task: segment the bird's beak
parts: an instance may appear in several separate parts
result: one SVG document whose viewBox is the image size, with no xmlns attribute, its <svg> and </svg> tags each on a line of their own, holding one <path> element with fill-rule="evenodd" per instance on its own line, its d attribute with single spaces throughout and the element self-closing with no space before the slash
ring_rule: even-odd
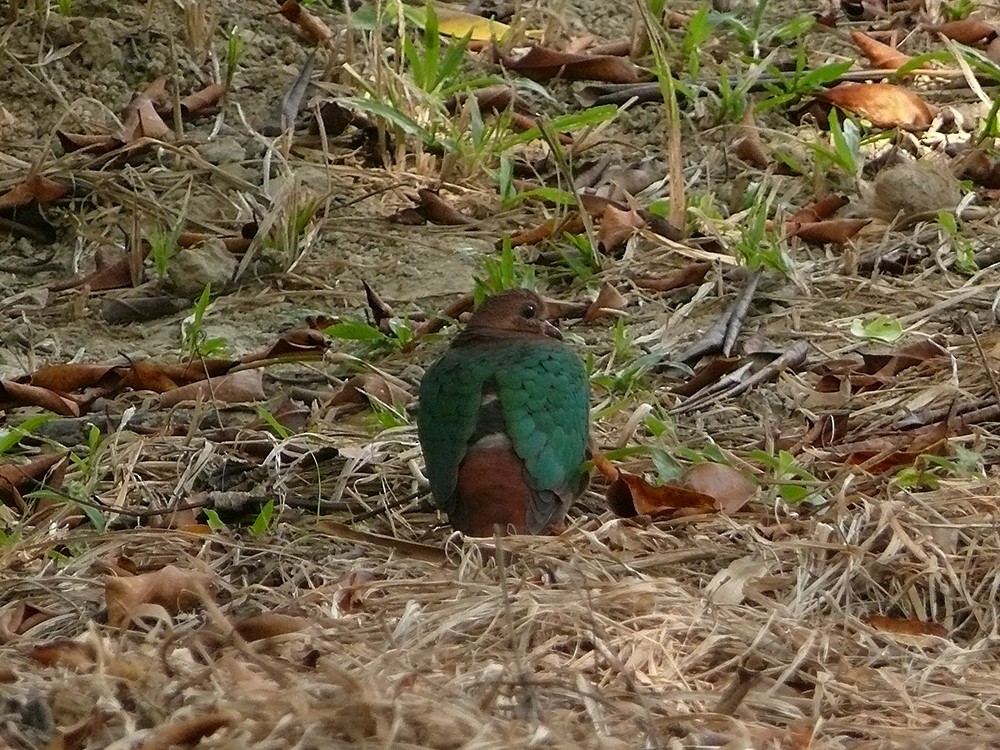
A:
<svg viewBox="0 0 1000 750">
<path fill-rule="evenodd" d="M 547 321 L 543 321 L 543 331 L 547 336 L 562 340 L 563 338 L 560 330 L 552 323 L 546 320 Z"/>
</svg>

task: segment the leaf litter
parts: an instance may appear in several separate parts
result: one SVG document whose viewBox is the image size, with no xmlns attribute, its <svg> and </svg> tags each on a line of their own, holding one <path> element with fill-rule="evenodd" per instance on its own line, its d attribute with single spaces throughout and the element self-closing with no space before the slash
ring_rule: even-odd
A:
<svg viewBox="0 0 1000 750">
<path fill-rule="evenodd" d="M 672 164 L 655 66 L 626 22 L 640 15 L 585 1 L 503 20 L 523 38 L 495 46 L 487 30 L 507 27 L 450 9 L 411 11 L 405 22 L 468 43 L 464 62 L 498 88 L 428 92 L 400 73 L 402 60 L 430 72 L 428 52 L 349 28 L 340 10 L 300 3 L 148 7 L 92 2 L 84 16 L 12 5 L 0 75 L 14 93 L 0 102 L 0 327 L 0 693 L 6 713 L 0 736 L 9 747 L 648 747 L 987 748 L 1000 742 L 996 728 L 997 423 L 995 217 L 990 210 L 996 157 L 981 96 L 996 18 L 946 19 L 872 2 L 858 21 L 846 1 L 823 17 L 853 33 L 808 34 L 810 67 L 849 58 L 856 68 L 755 110 L 726 116 L 721 68 L 759 104 L 787 82 L 779 66 L 736 67 L 733 40 L 747 19 L 690 5 L 669 14 L 674 72 L 699 83 L 681 109 L 679 163 Z M 457 539 L 427 503 L 409 401 L 419 378 L 477 295 L 534 279 L 564 305 L 563 331 L 591 360 L 597 445 L 610 462 L 557 537 Z M 794 65 L 795 48 L 767 33 L 816 9 L 764 4 L 760 54 Z M 670 173 L 684 177 L 688 208 L 685 227 L 669 221 Z M 474 133 L 514 139 L 495 154 L 434 118 L 447 115 Z M 633 104 L 609 122 L 579 109 L 592 95 Z M 647 505 L 617 518 L 607 503 L 618 482 Z M 880 318 L 893 325 L 887 344 L 851 333 Z M 975 46 L 961 61 L 942 61 L 942 36 Z M 677 514 L 656 503 L 680 497 L 688 506 Z M 411 211 L 419 226 L 385 221 Z M 384 102 L 365 96 L 378 79 Z M 870 139 L 854 141 L 847 118 Z M 909 173 L 906 191 L 886 190 Z"/>
</svg>

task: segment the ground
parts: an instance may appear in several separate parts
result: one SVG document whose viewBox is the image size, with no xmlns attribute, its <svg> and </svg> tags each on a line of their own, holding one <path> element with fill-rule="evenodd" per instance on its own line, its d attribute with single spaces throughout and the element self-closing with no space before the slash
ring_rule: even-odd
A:
<svg viewBox="0 0 1000 750">
<path fill-rule="evenodd" d="M 342 134 L 314 128 L 315 112 L 338 96 L 361 99 L 379 71 L 425 127 L 459 119 L 400 81 L 395 25 L 376 35 L 349 26 L 343 10 L 308 5 L 333 33 L 319 49 L 295 128 L 261 135 L 317 45 L 269 2 L 75 2 L 0 7 L 0 196 L 38 173 L 71 188 L 36 214 L 0 204 L 0 467 L 54 456 L 42 485 L 0 472 L 0 739 L 11 748 L 317 747 L 472 748 L 988 748 L 1000 743 L 996 682 L 998 409 L 994 194 L 948 161 L 987 119 L 997 80 L 980 72 L 981 98 L 953 58 L 935 63 L 954 74 L 905 81 L 954 124 L 918 129 L 865 127 L 856 174 L 818 150 L 831 136 L 794 112 L 816 92 L 803 90 L 783 102 L 764 84 L 747 86 L 756 124 L 726 113 L 719 72 L 727 61 L 731 86 L 750 81 L 754 48 L 723 22 L 687 49 L 698 2 L 678 4 L 666 54 L 680 81 L 705 87 L 682 102 L 673 142 L 663 102 L 638 103 L 600 126 L 575 128 L 563 151 L 575 175 L 608 156 L 595 184 L 664 181 L 623 196 L 624 208 L 663 208 L 678 165 L 687 209 L 681 234 L 665 239 L 645 214 L 630 239 L 589 261 L 559 235 L 501 253 L 501 239 L 567 213 L 550 202 L 500 200 L 497 151 L 429 146 L 366 109 Z M 607 479 L 597 477 L 556 536 L 461 539 L 427 501 L 413 416 L 416 383 L 458 330 L 420 327 L 480 283 L 531 281 L 550 298 L 572 304 L 559 324 L 591 368 L 595 443 L 618 466 L 660 485 L 692 465 L 731 466 L 756 488 L 727 511 L 650 512 L 623 519 L 607 508 Z M 810 69 L 860 56 L 845 30 L 900 29 L 908 55 L 945 49 L 925 25 L 941 19 L 942 3 L 910 3 L 854 21 L 836 5 L 836 29 L 818 24 L 783 46 L 768 34 L 821 8 L 762 2 L 757 54 L 778 65 L 803 55 Z M 118 134 L 126 105 L 164 74 L 167 101 L 225 77 L 230 38 L 245 42 L 220 111 L 186 121 L 164 114 L 169 134 L 125 154 L 66 153 L 56 133 Z M 591 32 L 601 42 L 633 38 L 643 24 L 636 6 L 587 0 L 523 3 L 523 23 L 559 49 Z M 99 257 L 142 259 L 142 248 L 176 228 L 235 238 L 250 223 L 257 233 L 246 254 L 232 255 L 217 238 L 133 266 L 131 279 L 108 290 L 92 272 Z M 234 396 L 171 398 L 178 369 L 198 347 L 242 371 Z M 830 193 L 849 198 L 837 217 L 871 219 L 853 238 L 807 244 L 786 219 Z M 542 138 L 510 147 L 515 189 L 569 188 Z M 585 111 L 589 82 L 524 83 L 518 84 L 532 113 L 553 118 Z M 102 377 L 27 407 L 16 386 L 41 383 L 42 366 L 98 363 Z M 739 335 L 731 358 L 681 359 L 742 297 L 750 306 L 733 317 Z M 435 189 L 468 223 L 400 223 L 424 188 Z M 466 54 L 462 76 L 504 75 L 488 50 Z M 604 284 L 624 295 L 606 311 L 580 319 Z M 108 303 L 152 300 L 153 314 L 116 318 Z M 367 301 L 363 281 L 392 309 L 393 327 L 377 332 L 379 307 Z M 759 137 L 770 161 L 756 166 L 736 144 Z M 200 324 L 192 321 L 205 282 L 215 292 Z M 648 286 L 677 272 L 691 278 L 665 292 Z M 749 30 L 754 8 L 735 2 L 732 17 Z M 780 152 L 807 167 L 794 175 L 772 156 Z M 755 206 L 766 208 L 769 224 L 754 235 Z"/>
</svg>

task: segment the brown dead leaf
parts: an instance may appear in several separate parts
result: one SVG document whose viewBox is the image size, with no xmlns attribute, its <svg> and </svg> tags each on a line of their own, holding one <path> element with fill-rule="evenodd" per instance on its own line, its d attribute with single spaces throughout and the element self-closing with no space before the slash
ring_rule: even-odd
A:
<svg viewBox="0 0 1000 750">
<path fill-rule="evenodd" d="M 689 467 L 682 475 L 680 479 L 684 486 L 696 492 L 713 498 L 717 509 L 724 513 L 731 514 L 736 512 L 752 499 L 756 492 L 756 485 L 741 472 L 724 464 L 705 462 Z"/>
<path fill-rule="evenodd" d="M 214 115 L 219 109 L 218 105 L 225 91 L 225 87 L 219 83 L 212 83 L 197 91 L 191 93 L 181 99 L 180 104 L 183 119 L 193 119 L 199 117 Z"/>
<path fill-rule="evenodd" d="M 42 205 L 46 205 L 62 198 L 69 194 L 70 190 L 68 186 L 37 173 L 32 173 L 16 186 L 0 196 L 0 211 L 21 207 L 33 202 Z"/>
<path fill-rule="evenodd" d="M 602 454 L 594 453 L 593 458 L 595 466 L 609 481 L 606 497 L 610 507 L 616 515 L 627 518 L 642 515 L 658 516 L 710 512 L 715 511 L 715 498 L 689 488 L 672 485 L 651 486 L 642 476 L 617 469 Z"/>
<path fill-rule="evenodd" d="M 0 411 L 11 408 L 26 406 L 37 406 L 64 416 L 80 416 L 80 408 L 77 402 L 47 389 L 11 381 L 0 380 Z"/>
<path fill-rule="evenodd" d="M 849 420 L 849 413 L 824 414 L 811 421 L 805 433 L 800 438 L 783 439 L 779 440 L 781 449 L 786 450 L 793 455 L 797 455 L 808 447 L 816 447 L 825 448 L 843 441 L 848 432 Z"/>
<path fill-rule="evenodd" d="M 929 32 L 937 33 L 962 44 L 973 46 L 981 42 L 990 40 L 997 36 L 997 30 L 995 26 L 978 18 L 969 17 L 959 20 L 936 25 L 932 24 L 924 24 L 923 29 Z"/>
<path fill-rule="evenodd" d="M 212 401 L 226 403 L 245 403 L 265 400 L 266 396 L 263 387 L 263 373 L 258 369 L 251 369 L 188 384 L 160 394 L 160 404 L 165 408 L 170 408 L 184 401 Z"/>
<path fill-rule="evenodd" d="M 329 346 L 329 341 L 322 331 L 304 327 L 290 330 L 285 333 L 269 348 L 245 355 L 240 361 L 244 364 L 283 357 L 320 358 Z"/>
<path fill-rule="evenodd" d="M 332 42 L 334 35 L 329 26 L 315 15 L 301 6 L 296 0 L 287 0 L 281 4 L 278 12 L 285 18 L 296 25 L 311 42 L 320 45 L 326 45 Z"/>
<path fill-rule="evenodd" d="M 87 286 L 92 291 L 100 291 L 130 287 L 134 286 L 133 279 L 135 275 L 141 278 L 141 267 L 137 270 L 138 274 L 133 274 L 133 264 L 142 264 L 150 250 L 148 243 L 143 243 L 139 253 L 140 257 L 136 258 L 134 253 L 127 253 L 113 258 L 107 250 L 99 250 L 95 255 L 95 270 L 89 274 L 83 276 L 56 282 L 49 285 L 53 291 L 60 291 L 76 287 Z"/>
<path fill-rule="evenodd" d="M 446 325 L 448 321 L 456 319 L 463 314 L 472 310 L 474 305 L 474 295 L 465 293 L 450 304 L 438 315 L 434 315 L 418 325 L 414 332 L 414 339 L 403 348 L 407 351 L 414 346 L 416 341 L 422 337 L 440 330 Z"/>
<path fill-rule="evenodd" d="M 618 312 L 624 310 L 628 304 L 627 298 L 623 295 L 611 283 L 603 282 L 597 297 L 582 316 L 582 323 L 590 323 L 604 315 L 610 312 Z"/>
<path fill-rule="evenodd" d="M 786 237 L 798 237 L 808 244 L 819 246 L 828 244 L 841 245 L 845 244 L 864 227 L 871 222 L 871 219 L 832 219 L 816 222 L 799 224 L 790 222 L 785 223 Z"/>
<path fill-rule="evenodd" d="M 845 196 L 834 194 L 830 194 L 816 201 L 812 204 L 798 211 L 787 220 L 789 224 L 804 224 L 820 222 L 827 219 L 841 208 L 849 203 L 849 199 Z"/>
<path fill-rule="evenodd" d="M 200 712 L 181 718 L 172 718 L 166 723 L 152 730 L 137 750 L 169 750 L 178 746 L 192 747 L 200 743 L 200 740 L 210 736 L 220 729 L 235 725 L 239 719 L 236 715 L 218 711 Z"/>
<path fill-rule="evenodd" d="M 333 406 L 345 404 L 367 404 L 373 400 L 385 405 L 401 407 L 411 402 L 414 396 L 397 384 L 391 382 L 382 376 L 374 373 L 365 373 L 354 376 L 344 383 L 336 390 L 328 401 L 328 405 Z"/>
<path fill-rule="evenodd" d="M 538 244 L 550 238 L 557 238 L 567 233 L 574 234 L 581 232 L 584 228 L 583 220 L 577 212 L 570 212 L 564 217 L 551 219 L 538 226 L 522 230 L 512 235 L 510 239 L 512 247 Z"/>
<path fill-rule="evenodd" d="M 96 650 L 93 645 L 64 638 L 59 638 L 52 641 L 33 647 L 30 652 L 30 657 L 44 666 L 51 667 L 57 666 L 79 671 L 88 669 L 96 663 L 97 655 Z"/>
<path fill-rule="evenodd" d="M 632 277 L 632 282 L 639 288 L 651 291 L 664 292 L 690 285 L 702 283 L 711 268 L 711 263 L 692 263 L 682 268 L 658 278 L 638 277 Z"/>
<path fill-rule="evenodd" d="M 634 209 L 621 210 L 612 205 L 607 205 L 604 209 L 597 234 L 599 250 L 606 254 L 612 254 L 623 246 L 646 223 L 642 216 Z"/>
<path fill-rule="evenodd" d="M 164 140 L 172 135 L 172 131 L 166 124 L 156 110 L 156 103 L 164 99 L 166 78 L 162 76 L 150 84 L 145 90 L 130 101 L 123 112 L 124 123 L 119 138 L 126 144 L 145 138 L 157 140 Z"/>
<path fill-rule="evenodd" d="M 895 47 L 885 44 L 858 30 L 851 30 L 852 39 L 874 68 L 895 70 L 909 62 L 913 58 L 898 51 Z"/>
<path fill-rule="evenodd" d="M 469 96 L 474 97 L 479 110 L 484 113 L 488 112 L 498 114 L 510 109 L 515 109 L 526 112 L 526 105 L 517 95 L 512 86 L 502 84 L 484 87 L 473 92 L 457 94 L 446 101 L 445 106 L 451 114 L 456 114 L 459 110 L 468 100 Z"/>
<path fill-rule="evenodd" d="M 62 130 L 56 130 L 56 135 L 64 152 L 71 153 L 78 151 L 85 151 L 92 154 L 98 155 L 107 153 L 123 147 L 125 143 L 120 137 L 108 134 L 102 135 L 80 134 L 69 133 Z"/>
<path fill-rule="evenodd" d="M 333 138 L 344 133 L 350 125 L 360 120 L 358 114 L 345 107 L 335 100 L 328 100 L 319 104 L 316 114 L 310 124 L 310 133 L 314 135 L 324 134 L 328 138 Z"/>
<path fill-rule="evenodd" d="M 771 164 L 771 159 L 760 138 L 759 130 L 754 121 L 752 107 L 746 107 L 737 136 L 729 148 L 730 152 L 748 164 L 758 169 L 765 169 Z"/>
<path fill-rule="evenodd" d="M 826 393 L 838 392 L 845 378 L 850 382 L 852 394 L 881 388 L 892 383 L 897 375 L 910 368 L 947 356 L 948 352 L 942 341 L 931 338 L 918 340 L 899 349 L 888 353 L 862 352 L 859 359 L 846 359 L 826 362 L 813 369 L 821 377 L 814 387 L 817 392 Z"/>
<path fill-rule="evenodd" d="M 183 570 L 172 565 L 168 565 L 158 570 L 130 577 L 108 577 L 105 581 L 105 597 L 109 624 L 113 627 L 124 627 L 135 617 L 139 615 L 144 605 L 156 605 L 171 615 L 192 608 L 205 596 L 211 580 L 207 573 L 190 570 Z"/>
<path fill-rule="evenodd" d="M 367 593 L 366 586 L 380 579 L 373 572 L 362 570 L 352 570 L 339 581 L 333 598 L 338 611 L 342 614 L 355 614 L 363 610 L 365 597 Z"/>
<path fill-rule="evenodd" d="M 957 175 L 961 179 L 970 180 L 976 184 L 984 187 L 993 189 L 1000 188 L 1000 162 L 989 156 L 982 148 L 973 148 L 956 156 L 954 163 Z"/>
<path fill-rule="evenodd" d="M 20 496 L 42 482 L 50 474 L 48 484 L 53 489 L 61 488 L 65 465 L 59 466 L 65 458 L 65 453 L 49 453 L 18 464 L 7 464 L 0 466 L 0 504 L 11 506 L 23 507 L 24 503 Z"/>
<path fill-rule="evenodd" d="M 565 80 L 594 80 L 612 83 L 635 83 L 641 80 L 634 65 L 625 58 L 609 55 L 595 55 L 567 53 L 536 45 L 531 47 L 526 53 L 517 58 L 504 57 L 502 61 L 506 68 L 537 81 L 548 81 L 558 76 Z"/>
<path fill-rule="evenodd" d="M 161 393 L 176 388 L 181 385 L 198 382 L 210 378 L 218 378 L 229 373 L 234 367 L 241 363 L 236 360 L 208 359 L 198 359 L 185 364 L 159 363 L 149 360 L 141 360 L 133 363 L 130 371 L 126 376 L 126 385 L 136 390 L 149 390 Z"/>
<path fill-rule="evenodd" d="M 948 637 L 948 630 L 939 623 L 924 621 L 908 618 L 898 618 L 879 615 L 871 615 L 867 619 L 868 624 L 877 629 L 882 631 L 905 635 L 929 635 L 944 638 Z"/>
<path fill-rule="evenodd" d="M 308 618 L 271 612 L 267 612 L 252 616 L 238 619 L 233 623 L 233 627 L 240 636 L 249 642 L 285 635 L 301 631 L 311 626 L 313 622 Z"/>
<path fill-rule="evenodd" d="M 921 131 L 927 129 L 934 119 L 934 112 L 929 104 L 917 94 L 903 87 L 886 83 L 865 83 L 843 82 L 831 89 L 820 92 L 815 96 L 818 100 L 829 103 L 844 111 L 867 119 L 875 126 L 881 128 L 900 127 L 906 129 Z"/>
<path fill-rule="evenodd" d="M 460 212 L 449 203 L 440 197 L 437 191 L 426 189 L 419 189 L 418 194 L 420 203 L 415 210 L 426 220 L 435 225 L 458 226 L 470 224 L 472 220 Z"/>
<path fill-rule="evenodd" d="M 680 396 L 687 397 L 693 395 L 707 386 L 718 381 L 723 377 L 734 370 L 745 361 L 745 357 L 730 357 L 714 356 L 696 370 L 693 376 L 683 383 L 673 388 L 672 392 Z"/>
<path fill-rule="evenodd" d="M 88 388 L 115 386 L 121 382 L 123 369 L 108 364 L 92 363 L 65 363 L 42 367 L 25 377 L 17 379 L 31 385 L 65 394 Z"/>
<path fill-rule="evenodd" d="M 51 619 L 55 616 L 54 612 L 39 607 L 29 601 L 19 600 L 0 609 L 0 644 L 9 643 L 39 624 Z"/>
<path fill-rule="evenodd" d="M 395 312 L 391 306 L 385 302 L 368 281 L 363 279 L 362 283 L 369 309 L 371 312 L 375 327 L 384 333 L 391 334 L 391 330 L 389 324 L 391 319 L 395 317 Z"/>
</svg>

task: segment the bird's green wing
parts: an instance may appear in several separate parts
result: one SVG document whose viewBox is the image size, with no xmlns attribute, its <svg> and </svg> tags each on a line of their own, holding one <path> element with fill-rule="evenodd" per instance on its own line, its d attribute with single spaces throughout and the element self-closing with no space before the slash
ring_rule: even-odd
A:
<svg viewBox="0 0 1000 750">
<path fill-rule="evenodd" d="M 423 450 L 427 475 L 435 501 L 444 510 L 450 513 L 454 502 L 458 470 L 475 428 L 482 399 L 483 382 L 492 374 L 493 364 L 491 357 L 483 358 L 461 349 L 451 349 L 427 370 L 421 383 L 419 408 L 417 416 L 418 435 Z"/>
<path fill-rule="evenodd" d="M 574 352 L 559 342 L 528 345 L 521 344 L 523 351 L 507 357 L 508 366 L 499 368 L 494 375 L 507 426 L 507 432 L 518 455 L 524 461 L 530 484 L 538 491 L 553 491 L 558 494 L 575 493 L 581 478 L 589 434 L 589 385 L 583 362 Z"/>
</svg>

